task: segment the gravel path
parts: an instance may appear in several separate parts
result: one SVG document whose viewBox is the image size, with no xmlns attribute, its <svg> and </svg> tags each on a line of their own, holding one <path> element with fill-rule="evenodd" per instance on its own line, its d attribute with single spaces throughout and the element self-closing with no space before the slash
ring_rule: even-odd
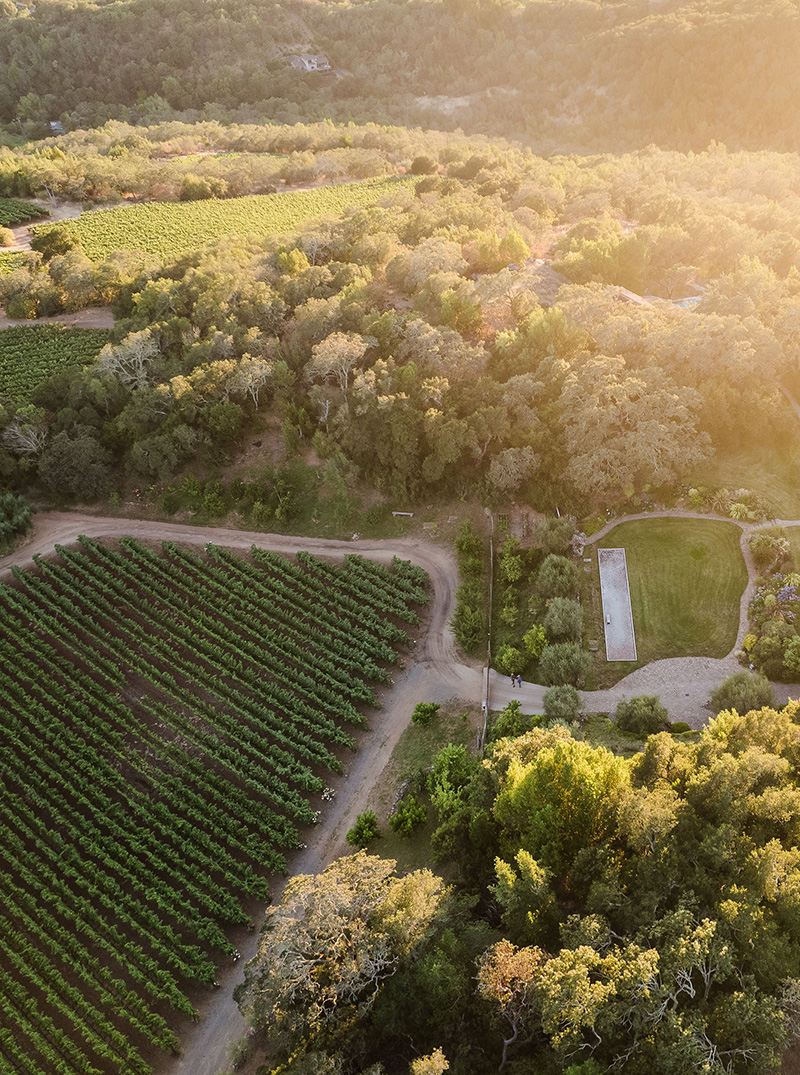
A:
<svg viewBox="0 0 800 1075">
<path fill-rule="evenodd" d="M 73 327 L 99 329 L 111 329 L 114 325 L 114 318 L 110 307 L 87 307 L 79 311 L 31 319 L 16 319 L 7 317 L 4 312 L 0 312 L 0 330 L 13 327 L 34 327 L 47 324 L 60 324 Z"/>
<path fill-rule="evenodd" d="M 710 692 L 726 678 L 743 669 L 733 654 L 740 649 L 748 627 L 748 607 L 754 592 L 758 573 L 754 565 L 748 542 L 749 535 L 764 524 L 734 520 L 716 513 L 699 513 L 676 509 L 634 514 L 615 518 L 587 540 L 587 545 L 593 544 L 624 522 L 663 518 L 710 519 L 732 523 L 741 529 L 740 546 L 748 574 L 748 581 L 740 600 L 739 626 L 735 643 L 728 655 L 723 658 L 692 657 L 674 658 L 654 662 L 635 670 L 610 689 L 592 692 L 582 692 L 583 708 L 590 712 L 612 712 L 620 700 L 642 694 L 658 694 L 673 721 L 685 721 L 695 728 L 704 726 L 712 714 L 708 704 Z M 777 701 L 782 704 L 790 698 L 800 698 L 800 684 L 776 684 L 774 685 Z M 771 525 L 800 526 L 800 520 L 772 520 Z"/>
</svg>

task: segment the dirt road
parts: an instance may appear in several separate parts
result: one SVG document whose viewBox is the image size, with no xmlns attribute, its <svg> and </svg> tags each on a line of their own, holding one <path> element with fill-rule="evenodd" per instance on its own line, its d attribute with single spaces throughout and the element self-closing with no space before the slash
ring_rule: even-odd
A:
<svg viewBox="0 0 800 1075">
<path fill-rule="evenodd" d="M 366 808 L 403 730 L 408 725 L 414 704 L 420 700 L 445 701 L 453 697 L 479 704 L 483 690 L 483 671 L 478 665 L 466 665 L 457 650 L 449 623 L 454 611 L 458 574 L 453 555 L 440 547 L 418 539 L 338 541 L 71 513 L 47 512 L 36 515 L 33 537 L 10 556 L 0 559 L 0 580 L 10 579 L 12 564 L 28 564 L 35 553 L 48 554 L 56 544 L 70 545 L 81 534 L 97 538 L 111 538 L 125 534 L 152 540 L 170 540 L 194 544 L 209 542 L 244 551 L 255 545 L 289 555 L 303 548 L 333 558 L 353 551 L 388 564 L 394 554 L 426 569 L 432 580 L 432 600 L 419 634 L 413 662 L 395 676 L 394 684 L 380 692 L 382 708 L 369 716 L 369 733 L 341 776 L 329 778 L 337 796 L 326 804 L 313 843 L 293 856 L 289 866 L 292 873 L 316 873 L 349 849 L 343 837 L 359 812 Z M 611 690 L 581 694 L 585 711 L 611 711 L 621 698 L 643 693 L 660 693 L 672 719 L 688 719 L 699 728 L 711 714 L 704 708 L 712 688 L 739 667 L 731 655 L 723 659 L 685 658 L 656 662 L 632 673 Z M 219 987 L 200 1005 L 201 1023 L 183 1030 L 184 1054 L 177 1060 L 164 1059 L 159 1068 L 161 1075 L 215 1075 L 225 1067 L 227 1046 L 247 1031 L 230 993 L 242 978 L 245 962 L 255 954 L 258 939 L 255 932 L 241 948 L 242 961 L 219 969 Z M 493 671 L 489 674 L 489 708 L 499 709 L 515 698 L 525 713 L 541 713 L 545 687 L 528 683 L 512 688 L 509 679 Z M 745 542 L 747 526 L 743 526 L 742 544 L 752 583 L 753 568 Z M 274 878 L 273 897 L 279 897 L 284 881 Z M 789 686 L 784 693 L 796 697 L 800 690 Z M 741 607 L 746 614 L 746 594 Z"/>
<path fill-rule="evenodd" d="M 415 540 L 341 542 L 124 519 L 112 519 L 80 514 L 49 512 L 36 515 L 33 541 L 0 561 L 0 579 L 8 580 L 12 564 L 27 564 L 35 553 L 50 553 L 55 544 L 70 545 L 80 533 L 97 538 L 126 534 L 152 540 L 169 540 L 198 544 L 208 541 L 236 549 L 249 549 L 252 544 L 289 554 L 303 548 L 324 555 L 338 557 L 352 551 L 389 564 L 393 555 L 412 560 L 428 572 L 432 580 L 432 601 L 417 639 L 416 660 L 395 676 L 394 686 L 381 692 L 381 709 L 369 715 L 369 731 L 341 777 L 330 776 L 329 781 L 338 794 L 326 805 L 313 842 L 290 858 L 291 873 L 316 873 L 349 848 L 344 839 L 357 814 L 364 809 L 418 700 L 444 701 L 454 697 L 480 702 L 483 680 L 481 668 L 459 663 L 449 622 L 454 610 L 458 572 L 452 554 L 438 546 Z M 218 975 L 219 986 L 200 1007 L 201 1022 L 183 1031 L 184 1053 L 177 1062 L 165 1058 L 159 1069 L 165 1075 L 214 1075 L 225 1066 L 226 1047 L 247 1030 L 231 995 L 234 985 L 242 980 L 244 964 L 256 953 L 257 933 L 253 933 L 246 948 L 240 945 L 241 961 L 222 968 Z M 272 886 L 275 899 L 279 896 L 284 881 L 276 877 Z"/>
<path fill-rule="evenodd" d="M 114 318 L 110 307 L 88 307 L 79 311 L 31 319 L 20 319 L 10 318 L 0 309 L 0 329 L 15 327 L 34 327 L 49 324 L 59 324 L 70 327 L 100 329 L 111 329 L 114 325 Z"/>
</svg>

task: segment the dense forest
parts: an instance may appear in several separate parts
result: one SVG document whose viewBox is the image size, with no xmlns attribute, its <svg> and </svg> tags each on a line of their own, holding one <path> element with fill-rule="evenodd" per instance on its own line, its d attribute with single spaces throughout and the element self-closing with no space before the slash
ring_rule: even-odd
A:
<svg viewBox="0 0 800 1075">
<path fill-rule="evenodd" d="M 53 120 L 72 128 L 95 128 L 109 119 L 147 123 L 166 118 L 213 119 L 224 122 L 371 121 L 504 134 L 549 152 L 580 149 L 615 151 L 648 145 L 700 150 L 714 138 L 736 148 L 797 150 L 800 131 L 793 103 L 799 91 L 796 59 L 800 46 L 800 14 L 792 0 L 770 0 L 755 7 L 746 0 L 632 0 L 357 0 L 325 4 L 314 0 L 134 0 L 124 3 L 0 0 L 0 120 L 11 134 L 40 138 Z M 288 56 L 299 53 L 325 54 L 331 71 L 300 73 L 289 66 Z M 82 75 L 92 71 L 90 87 Z"/>
<path fill-rule="evenodd" d="M 795 376 L 800 283 L 800 168 L 794 156 L 726 152 L 720 147 L 692 156 L 654 149 L 617 157 L 541 159 L 510 145 L 441 134 L 428 139 L 391 128 L 338 128 L 326 125 L 261 131 L 288 151 L 279 166 L 326 174 L 334 169 L 417 172 L 416 179 L 334 219 L 312 221 L 292 237 L 229 236 L 162 263 L 140 248 L 136 209 L 126 209 L 125 248 L 93 261 L 86 227 L 103 213 L 37 230 L 31 252 L 0 280 L 0 294 L 10 315 L 28 317 L 111 302 L 118 318 L 110 341 L 95 362 L 42 382 L 24 403 L 5 402 L 0 463 L 5 482 L 22 489 L 38 477 L 51 492 L 88 500 L 118 489 L 122 475 L 165 486 L 186 463 L 211 472 L 236 457 L 245 437 L 267 414 L 281 426 L 288 455 L 310 446 L 347 483 L 359 477 L 386 497 L 408 499 L 470 491 L 495 501 L 519 495 L 541 509 L 601 505 L 668 489 L 729 447 L 757 420 L 762 444 L 780 439 L 778 382 Z M 0 163 L 0 179 L 8 193 L 39 183 L 79 183 L 102 167 L 121 184 L 129 163 L 111 150 L 134 136 L 113 124 L 99 132 L 95 145 L 66 135 L 60 154 L 9 152 Z M 274 155 L 203 156 L 193 181 L 253 184 L 253 167 L 274 167 Z M 134 168 L 146 177 L 166 139 L 218 137 L 218 128 L 149 128 Z M 259 132 L 241 127 L 228 137 L 255 138 Z M 247 493 L 239 509 L 250 513 L 255 498 Z M 175 172 L 173 198 L 187 174 Z"/>
<path fill-rule="evenodd" d="M 280 905 L 269 910 L 258 957 L 249 965 L 238 1002 L 256 1028 L 268 1030 L 274 1060 L 290 1055 L 285 1073 L 396 1072 L 429 1075 L 493 1072 L 586 1075 L 622 1070 L 627 1075 L 701 1073 L 751 1075 L 776 1070 L 781 1047 L 798 1033 L 798 854 L 798 731 L 796 702 L 780 713 L 767 708 L 745 716 L 723 711 L 692 745 L 678 742 L 666 732 L 648 737 L 644 750 L 628 761 L 572 737 L 564 725 L 530 727 L 512 701 L 482 762 L 450 744 L 418 779 L 438 823 L 431 840 L 433 858 L 454 878 L 449 886 L 427 870 L 394 876 L 393 862 L 362 855 L 337 861 L 320 876 L 294 878 Z"/>
</svg>

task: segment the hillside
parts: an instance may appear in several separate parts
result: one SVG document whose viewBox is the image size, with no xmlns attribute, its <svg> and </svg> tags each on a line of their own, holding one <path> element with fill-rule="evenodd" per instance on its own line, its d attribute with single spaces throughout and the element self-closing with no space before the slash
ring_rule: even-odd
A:
<svg viewBox="0 0 800 1075">
<path fill-rule="evenodd" d="M 773 1075 L 800 1044 L 800 703 L 795 701 L 800 664 L 800 238 L 800 2 L 792 0 L 380 0 L 0 0 L 0 557 L 0 693 L 5 864 L 0 869 L 0 1075 L 491 1075 Z M 623 593 L 629 593 L 636 649 L 612 651 Z M 600 550 L 615 549 L 619 570 L 617 605 L 607 605 Z"/>
<path fill-rule="evenodd" d="M 502 142 L 384 128 L 278 127 L 270 137 L 298 147 L 285 161 L 311 172 L 331 168 L 332 145 L 347 137 L 350 168 L 426 172 L 401 182 L 391 178 L 326 186 L 306 192 L 103 210 L 36 231 L 31 254 L 0 281 L 0 296 L 10 317 L 33 317 L 111 302 L 117 315 L 114 335 L 92 366 L 28 384 L 33 405 L 16 411 L 10 398 L 1 414 L 3 471 L 9 484 L 89 499 L 125 491 L 126 480 L 146 483 L 171 511 L 204 499 L 174 491 L 186 471 L 219 486 L 221 467 L 242 467 L 244 480 L 223 496 L 216 514 L 235 508 L 255 525 L 292 516 L 279 490 L 291 462 L 312 446 L 316 463 L 290 480 L 296 505 L 313 472 L 326 474 L 318 495 L 338 501 L 337 526 L 346 527 L 358 517 L 357 481 L 380 493 L 381 505 L 468 492 L 494 504 L 520 496 L 538 510 L 566 509 L 585 515 L 605 507 L 672 499 L 702 469 L 707 490 L 746 490 L 758 499 L 770 471 L 785 473 L 786 490 L 795 487 L 796 439 L 777 451 L 785 402 L 776 384 L 797 378 L 795 330 L 800 292 L 800 161 L 792 155 L 710 152 L 692 156 L 652 149 L 622 157 L 540 159 Z M 86 152 L 48 161 L 50 185 L 74 182 L 101 163 L 120 186 L 132 175 L 106 130 L 104 154 Z M 249 475 L 243 447 L 267 429 L 274 435 L 270 477 Z M 207 157 L 209 184 L 224 166 L 230 181 L 252 178 L 251 155 Z M 39 158 L 22 150 L 5 161 L 7 184 L 28 181 Z M 759 422 L 761 463 L 741 465 L 742 431 Z M 154 169 L 165 128 L 148 130 Z"/>
<path fill-rule="evenodd" d="M 336 4 L 310 0 L 226 0 L 209 4 L 194 0 L 121 0 L 112 4 L 47 0 L 30 6 L 2 0 L 0 10 L 0 119 L 12 134 L 34 137 L 49 134 L 48 121 L 59 120 L 69 128 L 98 126 L 108 119 L 148 123 L 165 118 L 209 118 L 227 122 L 370 121 L 499 134 L 520 139 L 544 151 L 621 150 L 654 144 L 681 149 L 702 149 L 713 139 L 737 148 L 795 149 L 800 131 L 793 103 L 800 89 L 796 58 L 800 49 L 800 14 L 791 0 L 770 0 L 755 7 L 747 0 L 668 0 L 661 2 L 610 0 L 362 0 Z M 332 70 L 308 73 L 292 69 L 287 58 L 300 53 L 324 54 Z"/>
</svg>

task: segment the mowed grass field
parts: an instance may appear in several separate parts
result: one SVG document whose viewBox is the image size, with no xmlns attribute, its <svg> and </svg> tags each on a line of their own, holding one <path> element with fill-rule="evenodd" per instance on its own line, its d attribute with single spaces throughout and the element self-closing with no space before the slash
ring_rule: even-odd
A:
<svg viewBox="0 0 800 1075">
<path fill-rule="evenodd" d="M 794 570 L 800 569 L 800 526 L 797 527 L 786 527 L 786 535 L 790 544 L 795 566 Z"/>
<path fill-rule="evenodd" d="M 183 203 L 153 203 L 88 212 L 70 222 L 67 227 L 79 237 L 85 254 L 93 261 L 103 260 L 119 249 L 148 253 L 166 261 L 177 258 L 207 243 L 230 235 L 261 238 L 291 233 L 303 222 L 320 217 L 341 216 L 348 208 L 369 206 L 413 180 L 395 177 L 381 177 L 354 183 L 345 183 L 308 190 L 219 200 L 215 199 Z M 52 225 L 46 224 L 36 228 L 36 232 L 48 230 Z"/>
<path fill-rule="evenodd" d="M 600 548 L 625 547 L 639 662 L 606 662 L 595 554 L 590 575 L 592 593 L 584 604 L 591 636 L 601 640 L 595 670 L 598 686 L 608 686 L 637 667 L 659 659 L 683 656 L 706 656 L 718 658 L 727 654 L 735 643 L 739 621 L 739 603 L 748 578 L 740 547 L 740 529 L 732 523 L 708 520 L 656 518 L 619 524 L 597 543 Z"/>
<path fill-rule="evenodd" d="M 717 455 L 713 460 L 690 476 L 687 483 L 696 487 L 704 486 L 709 489 L 727 488 L 732 491 L 742 487 L 757 492 L 770 504 L 777 518 L 800 519 L 800 424 L 788 401 L 781 394 L 776 404 L 776 425 L 782 432 L 779 444 L 774 436 L 741 436 L 739 445 Z"/>
</svg>

